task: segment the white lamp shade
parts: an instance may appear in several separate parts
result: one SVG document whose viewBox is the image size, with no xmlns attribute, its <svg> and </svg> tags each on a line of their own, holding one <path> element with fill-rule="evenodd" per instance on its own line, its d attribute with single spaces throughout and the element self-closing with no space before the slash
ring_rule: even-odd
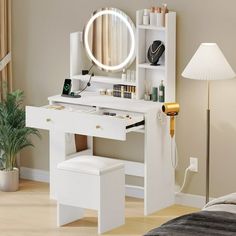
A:
<svg viewBox="0 0 236 236">
<path fill-rule="evenodd" d="M 184 70 L 182 74 L 183 77 L 191 79 L 202 80 L 216 80 L 231 79 L 235 77 L 235 73 L 224 56 L 222 52 L 216 43 L 202 43 Z"/>
</svg>

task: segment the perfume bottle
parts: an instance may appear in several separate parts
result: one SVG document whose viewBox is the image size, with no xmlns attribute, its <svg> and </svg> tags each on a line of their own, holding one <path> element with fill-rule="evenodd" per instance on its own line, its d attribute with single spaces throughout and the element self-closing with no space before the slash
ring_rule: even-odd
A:
<svg viewBox="0 0 236 236">
<path fill-rule="evenodd" d="M 148 9 L 144 9 L 143 20 L 143 25 L 149 25 L 150 20 L 149 17 L 149 10 Z"/>
<path fill-rule="evenodd" d="M 155 26 L 156 26 L 156 18 L 155 7 L 153 7 L 151 8 L 150 17 L 150 25 Z"/>
<path fill-rule="evenodd" d="M 165 20 L 165 16 L 169 11 L 167 7 L 167 4 L 162 4 L 161 12 L 162 14 L 162 24 L 164 28 L 165 26 L 165 22 L 166 24 Z"/>
<path fill-rule="evenodd" d="M 123 82 L 126 81 L 127 77 L 125 71 L 125 70 L 124 68 L 122 73 L 121 78 Z"/>
<path fill-rule="evenodd" d="M 158 88 L 157 87 L 153 87 L 152 90 L 152 101 L 157 102 L 158 100 Z"/>
<path fill-rule="evenodd" d="M 162 80 L 160 85 L 159 88 L 159 102 L 165 102 L 165 87 L 163 83 L 163 80 Z"/>
<path fill-rule="evenodd" d="M 132 100 L 133 99 L 136 99 L 136 87 L 134 86 L 132 86 L 131 92 L 132 90 L 131 95 Z"/>
</svg>

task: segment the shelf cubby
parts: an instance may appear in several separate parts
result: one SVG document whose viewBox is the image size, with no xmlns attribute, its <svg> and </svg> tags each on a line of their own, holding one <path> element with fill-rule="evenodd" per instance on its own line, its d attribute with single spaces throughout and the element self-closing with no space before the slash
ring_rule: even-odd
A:
<svg viewBox="0 0 236 236">
<path fill-rule="evenodd" d="M 165 15 L 165 27 L 160 27 L 149 25 L 143 25 L 142 23 L 144 10 L 143 9 L 136 12 L 137 41 L 136 60 L 136 79 L 137 99 L 144 99 L 145 89 L 145 84 L 148 83 L 151 87 L 155 86 L 159 86 L 162 79 L 164 81 L 165 89 L 165 101 L 175 101 L 175 73 L 176 67 L 175 69 L 176 60 L 175 62 L 176 54 L 176 12 L 170 12 Z M 154 40 L 160 40 L 164 43 L 165 47 L 165 51 L 159 61 L 160 66 L 154 66 L 149 63 L 147 56 L 148 49 Z"/>
<path fill-rule="evenodd" d="M 164 71 L 165 69 L 165 65 L 160 65 L 156 66 L 152 65 L 149 63 L 140 63 L 139 65 L 138 63 L 138 68 L 148 69 L 155 70 L 160 70 Z"/>
<path fill-rule="evenodd" d="M 139 29 L 150 30 L 165 31 L 167 29 L 164 27 L 160 27 L 149 25 L 137 25 L 138 30 Z"/>
<path fill-rule="evenodd" d="M 131 86 L 136 86 L 136 83 L 131 81 L 122 81 L 122 79 L 120 78 L 105 76 L 96 76 L 92 77 L 92 82 L 95 83 L 112 84 L 110 85 L 119 84 Z M 88 75 L 75 75 L 70 78 L 75 79 L 77 79 L 83 82 L 87 82 L 88 81 L 90 76 Z"/>
</svg>

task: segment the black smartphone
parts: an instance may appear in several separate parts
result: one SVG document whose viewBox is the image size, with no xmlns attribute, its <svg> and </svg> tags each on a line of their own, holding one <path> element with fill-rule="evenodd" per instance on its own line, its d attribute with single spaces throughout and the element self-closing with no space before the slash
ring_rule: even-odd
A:
<svg viewBox="0 0 236 236">
<path fill-rule="evenodd" d="M 71 86 L 71 79 L 65 79 L 63 87 L 62 95 L 69 95 L 70 94 Z"/>
</svg>

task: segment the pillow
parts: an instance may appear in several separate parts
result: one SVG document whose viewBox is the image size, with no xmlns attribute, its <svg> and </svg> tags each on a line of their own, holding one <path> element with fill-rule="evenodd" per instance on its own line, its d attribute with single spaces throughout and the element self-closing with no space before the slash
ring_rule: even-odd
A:
<svg viewBox="0 0 236 236">
<path fill-rule="evenodd" d="M 236 193 L 233 193 L 226 195 L 215 199 L 206 204 L 203 209 L 205 209 L 209 207 L 214 205 L 225 204 L 229 204 L 236 205 Z"/>
</svg>

